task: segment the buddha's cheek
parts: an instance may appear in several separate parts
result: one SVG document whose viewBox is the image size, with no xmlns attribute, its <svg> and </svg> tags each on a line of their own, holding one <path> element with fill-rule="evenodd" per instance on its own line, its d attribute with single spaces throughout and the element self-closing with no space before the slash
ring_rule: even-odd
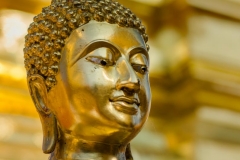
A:
<svg viewBox="0 0 240 160">
<path fill-rule="evenodd" d="M 109 98 L 113 91 L 115 87 L 114 80 L 114 67 L 110 67 L 106 69 L 102 67 L 100 67 L 95 64 L 88 62 L 84 59 L 81 59 L 73 66 L 67 69 L 66 74 L 62 74 L 62 82 L 63 90 L 66 90 L 67 98 L 69 102 L 68 106 L 77 121 L 86 123 L 86 121 L 99 119 L 104 118 L 100 112 L 101 108 L 104 108 L 109 102 Z"/>
<path fill-rule="evenodd" d="M 56 86 L 51 89 L 48 95 L 49 105 L 50 109 L 54 114 L 57 120 L 59 125 L 65 130 L 69 130 L 76 122 L 76 118 L 74 115 L 70 106 L 70 104 L 67 92 L 66 93 L 64 82 L 63 84 L 59 77 L 60 76 L 55 77 L 57 78 L 58 82 Z"/>
</svg>

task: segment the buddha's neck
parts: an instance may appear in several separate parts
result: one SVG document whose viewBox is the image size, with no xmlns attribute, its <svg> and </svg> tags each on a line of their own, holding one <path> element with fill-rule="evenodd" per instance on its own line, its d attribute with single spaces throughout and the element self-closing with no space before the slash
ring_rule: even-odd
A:
<svg viewBox="0 0 240 160">
<path fill-rule="evenodd" d="M 114 145 L 107 144 L 89 141 L 71 138 L 72 137 L 65 137 L 58 141 L 55 150 L 51 155 L 49 159 L 52 160 L 126 160 L 125 152 L 126 150 L 126 146 Z"/>
</svg>

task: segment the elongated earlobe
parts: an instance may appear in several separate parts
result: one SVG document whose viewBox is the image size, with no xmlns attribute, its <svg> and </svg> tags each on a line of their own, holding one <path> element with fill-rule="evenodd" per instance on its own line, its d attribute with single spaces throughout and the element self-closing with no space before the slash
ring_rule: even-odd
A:
<svg viewBox="0 0 240 160">
<path fill-rule="evenodd" d="M 53 152 L 55 148 L 57 139 L 57 125 L 56 120 L 53 114 L 52 113 L 48 115 L 43 118 L 40 115 L 42 124 L 43 132 L 43 141 L 42 148 L 43 152 L 47 154 Z"/>
<path fill-rule="evenodd" d="M 132 154 L 131 151 L 130 142 L 127 146 L 125 154 L 126 158 L 126 160 L 133 160 Z"/>
<path fill-rule="evenodd" d="M 47 154 L 53 152 L 55 148 L 58 135 L 56 118 L 49 108 L 48 105 L 47 93 L 47 89 L 45 85 L 43 77 L 42 77 L 38 75 L 34 75 L 28 78 L 28 84 L 32 99 L 39 114 L 41 120 L 43 132 L 43 141 L 42 148 L 43 152 Z"/>
</svg>

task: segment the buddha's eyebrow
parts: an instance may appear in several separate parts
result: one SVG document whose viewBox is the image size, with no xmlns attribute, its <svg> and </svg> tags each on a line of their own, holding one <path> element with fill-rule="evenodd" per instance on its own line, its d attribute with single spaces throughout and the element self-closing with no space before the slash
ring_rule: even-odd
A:
<svg viewBox="0 0 240 160">
<path fill-rule="evenodd" d="M 131 49 L 129 53 L 129 56 L 130 58 L 136 54 L 140 54 L 138 53 L 145 55 L 147 59 L 148 63 L 149 61 L 149 55 L 145 48 L 141 47 L 135 47 Z"/>
<path fill-rule="evenodd" d="M 86 45 L 82 51 L 78 53 L 78 55 L 74 59 L 71 64 L 72 67 L 79 59 L 80 59 L 86 56 L 86 55 L 99 48 L 103 48 L 104 47 L 110 49 L 114 55 L 113 56 L 113 57 L 120 56 L 120 52 L 118 48 L 115 45 L 108 41 L 100 39 L 92 41 Z"/>
</svg>

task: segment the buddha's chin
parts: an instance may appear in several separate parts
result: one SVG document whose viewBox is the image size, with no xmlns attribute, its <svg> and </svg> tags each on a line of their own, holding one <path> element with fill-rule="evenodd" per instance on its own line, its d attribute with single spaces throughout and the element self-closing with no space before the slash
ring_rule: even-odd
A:
<svg viewBox="0 0 240 160">
<path fill-rule="evenodd" d="M 101 116 L 102 118 L 103 116 L 106 121 L 103 123 L 108 126 L 113 128 L 118 129 L 125 131 L 133 132 L 142 125 L 145 121 L 144 115 L 147 115 L 141 112 L 140 107 L 136 104 L 135 103 L 131 104 L 124 102 L 118 101 L 116 102 L 111 102 L 106 105 L 105 104 L 106 108 L 105 110 L 101 110 L 103 109 L 99 107 Z"/>
<path fill-rule="evenodd" d="M 103 143 L 111 145 L 119 144 L 123 145 L 127 145 L 138 133 L 141 129 L 141 127 L 140 126 L 136 126 L 128 125 L 130 126 L 118 127 L 111 128 L 108 126 L 102 126 L 97 129 L 98 128 L 84 127 L 83 131 L 81 126 L 81 128 L 75 128 L 73 131 L 67 130 L 61 132 L 65 135 L 64 137 L 68 139 L 69 138 L 74 139 L 77 141 L 83 141 L 90 142 Z"/>
</svg>

